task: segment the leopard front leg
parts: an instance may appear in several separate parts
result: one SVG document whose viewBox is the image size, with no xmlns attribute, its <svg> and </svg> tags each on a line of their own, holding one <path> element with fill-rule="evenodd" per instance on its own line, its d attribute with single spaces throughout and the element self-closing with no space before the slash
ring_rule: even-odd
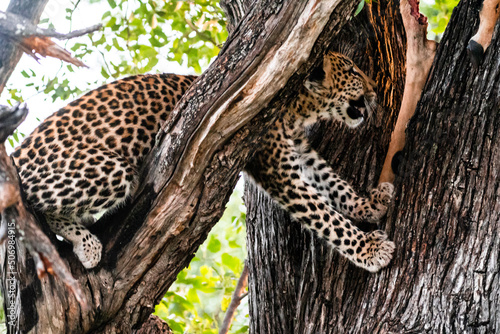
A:
<svg viewBox="0 0 500 334">
<path fill-rule="evenodd" d="M 294 172 L 279 171 L 267 165 L 257 163 L 246 170 L 252 175 L 259 185 L 265 189 L 268 194 L 292 215 L 293 219 L 302 223 L 304 227 L 314 232 L 324 239 L 354 264 L 374 273 L 389 264 L 395 247 L 393 242 L 388 240 L 385 232 L 378 230 L 367 233 L 362 231 L 339 213 L 332 209 L 322 196 L 317 193 L 315 188 L 306 183 Z"/>
<path fill-rule="evenodd" d="M 317 152 L 308 147 L 307 143 L 301 143 L 301 146 L 297 146 L 297 151 L 299 163 L 302 173 L 308 182 L 332 207 L 348 217 L 358 221 L 366 221 L 376 223 L 386 214 L 387 208 L 392 199 L 394 189 L 392 184 L 386 182 L 381 184 L 370 192 L 370 197 L 366 198 L 359 196 L 349 184 L 338 176 L 328 165 L 326 161 L 319 156 Z"/>
<path fill-rule="evenodd" d="M 366 221 L 376 223 L 386 214 L 388 206 L 391 202 L 394 191 L 394 186 L 390 183 L 385 182 L 378 185 L 378 187 L 371 190 L 369 199 L 360 197 L 357 201 L 355 199 L 349 203 L 349 209 L 352 205 L 354 209 L 350 215 L 353 219 Z"/>
<path fill-rule="evenodd" d="M 389 264 L 395 247 L 393 242 L 388 240 L 385 232 L 378 230 L 367 233 L 362 231 L 339 213 L 331 209 L 326 202 L 324 203 L 322 197 L 315 194 L 315 189 L 300 180 L 296 180 L 292 186 L 285 186 L 284 191 L 279 193 L 280 198 L 279 201 L 291 214 L 292 218 L 303 223 L 305 227 L 319 235 L 332 245 L 343 255 L 356 265 L 374 273 Z"/>
</svg>

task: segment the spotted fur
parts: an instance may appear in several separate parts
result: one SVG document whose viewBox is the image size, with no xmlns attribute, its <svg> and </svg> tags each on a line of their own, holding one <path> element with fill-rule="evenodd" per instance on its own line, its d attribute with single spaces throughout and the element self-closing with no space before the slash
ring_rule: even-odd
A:
<svg viewBox="0 0 500 334">
<path fill-rule="evenodd" d="M 101 87 L 88 93 L 46 119 L 23 143 L 12 155 L 17 166 L 28 201 L 34 209 L 44 214 L 52 231 L 71 242 L 75 253 L 86 268 L 92 268 L 100 262 L 102 248 L 100 241 L 85 228 L 95 222 L 95 217 L 116 209 L 134 192 L 141 163 L 154 144 L 156 134 L 174 106 L 194 80 L 193 76 L 162 74 L 132 76 Z M 387 265 L 391 258 L 394 246 L 382 231 L 362 232 L 345 217 L 376 222 L 384 215 L 392 196 L 392 184 L 382 184 L 372 191 L 369 199 L 358 196 L 350 186 L 336 175 L 322 158 L 308 146 L 303 128 L 321 118 L 334 118 L 352 127 L 358 126 L 366 117 L 374 97 L 371 81 L 347 57 L 331 52 L 325 58 L 323 64 L 313 71 L 296 99 L 276 122 L 264 138 L 262 148 L 247 168 L 248 173 L 279 203 L 290 212 L 293 218 L 325 239 L 355 264 L 373 272 Z"/>
<path fill-rule="evenodd" d="M 142 161 L 154 145 L 156 133 L 182 95 L 193 82 L 196 77 L 168 74 L 132 76 L 103 86 L 90 92 L 61 109 L 41 123 L 12 155 L 17 166 L 29 204 L 36 210 L 43 213 L 52 231 L 71 242 L 75 253 L 87 269 L 97 265 L 100 261 L 102 246 L 97 237 L 89 232 L 86 227 L 95 222 L 95 217 L 116 209 L 132 194 L 136 186 L 137 175 Z"/>
<path fill-rule="evenodd" d="M 270 130 L 263 141 L 262 150 L 248 166 L 247 171 L 267 193 L 268 193 L 298 221 L 324 239 L 355 264 L 367 270 L 374 272 L 387 265 L 391 259 L 395 244 L 388 240 L 386 234 L 379 230 L 368 233 L 363 232 L 347 218 L 377 223 L 385 214 L 393 193 L 393 186 L 389 183 L 383 183 L 371 191 L 370 198 L 364 198 L 358 195 L 346 181 L 342 180 L 318 154 L 310 148 L 304 133 L 304 128 L 320 119 L 337 119 L 352 128 L 357 127 L 369 114 L 374 104 L 373 82 L 346 57 L 336 53 L 331 53 L 325 57 L 322 67 L 313 71 L 296 99 Z"/>
</svg>

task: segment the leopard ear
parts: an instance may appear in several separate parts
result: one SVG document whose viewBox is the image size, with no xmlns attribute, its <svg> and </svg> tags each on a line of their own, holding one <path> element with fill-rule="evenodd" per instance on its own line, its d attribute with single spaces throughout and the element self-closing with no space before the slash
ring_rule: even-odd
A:
<svg viewBox="0 0 500 334">
<path fill-rule="evenodd" d="M 307 90 L 308 90 L 315 93 L 319 93 L 322 89 L 324 80 L 325 80 L 326 74 L 322 64 L 312 69 L 311 73 L 308 76 L 304 84 Z"/>
<path fill-rule="evenodd" d="M 313 69 L 307 79 L 308 81 L 315 82 L 322 82 L 325 78 L 326 74 L 323 67 L 323 64 L 321 64 Z"/>
</svg>

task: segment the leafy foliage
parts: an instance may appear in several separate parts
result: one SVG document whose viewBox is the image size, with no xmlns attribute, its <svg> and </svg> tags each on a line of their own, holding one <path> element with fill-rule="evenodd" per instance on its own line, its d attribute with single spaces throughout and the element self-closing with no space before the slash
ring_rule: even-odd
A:
<svg viewBox="0 0 500 334">
<path fill-rule="evenodd" d="M 89 90 L 119 77 L 150 72 L 165 72 L 169 61 L 173 61 L 194 72 L 201 73 L 218 53 L 227 36 L 224 14 L 215 0 L 192 1 L 128 0 L 91 0 L 90 4 L 77 0 L 60 0 L 58 5 L 65 5 L 65 18 L 67 25 L 71 30 L 74 18 L 81 18 L 82 12 L 79 7 L 85 7 L 83 12 L 88 13 L 94 7 L 104 10 L 100 20 L 104 26 L 103 30 L 67 42 L 63 45 L 85 63 L 98 65 L 90 68 L 97 75 L 87 75 L 88 80 L 84 81 L 76 72 L 86 71 L 61 62 L 58 70 L 39 75 L 40 68 L 36 66 L 23 68 L 17 80 L 11 80 L 2 96 L 9 105 L 25 102 L 40 94 L 51 98 L 52 102 L 74 98 Z M 56 28 L 55 17 L 41 19 L 40 26 L 45 27 Z M 20 141 L 12 136 L 9 141 L 12 147 Z"/>
<path fill-rule="evenodd" d="M 438 41 L 440 40 L 447 26 L 451 16 L 453 10 L 458 4 L 459 0 L 435 0 L 421 3 L 420 8 L 422 13 L 428 17 L 429 26 L 428 31 L 428 38 Z"/>
<path fill-rule="evenodd" d="M 66 26 L 72 27 L 74 18 L 82 18 L 78 7 L 94 8 L 105 9 L 100 21 L 104 26 L 103 30 L 65 42 L 64 47 L 72 51 L 75 57 L 88 64 L 98 64 L 100 68 L 96 72 L 100 73 L 90 81 L 75 80 L 74 72 L 79 71 L 71 65 L 62 64 L 58 70 L 47 75 L 38 75 L 36 67 L 24 69 L 20 72 L 25 80 L 24 86 L 32 89 L 23 89 L 21 93 L 18 87 L 13 88 L 11 83 L 7 88 L 6 103 L 13 104 L 26 101 L 29 97 L 42 92 L 51 97 L 52 101 L 74 98 L 81 93 L 113 79 L 129 75 L 151 72 L 164 72 L 168 61 L 173 61 L 200 74 L 218 53 L 227 36 L 224 14 L 215 0 L 180 1 L 142 0 L 93 0 L 88 3 L 77 0 L 59 0 L 59 4 L 66 5 Z M 56 17 L 41 19 L 40 26 L 53 28 L 57 25 L 52 22 Z"/>
<path fill-rule="evenodd" d="M 106 79 L 110 76 L 115 78 L 125 74 L 133 74 L 149 72 L 155 68 L 160 57 L 164 57 L 169 60 L 173 60 L 192 68 L 198 73 L 209 64 L 210 60 L 218 54 L 220 45 L 224 42 L 227 37 L 223 13 L 215 0 L 205 1 L 153 1 L 107 0 L 111 8 L 103 14 L 102 18 L 106 28 L 104 32 L 98 33 L 91 37 L 92 45 L 104 54 L 111 52 L 122 55 L 119 61 L 109 61 L 102 70 L 102 74 Z M 75 45 L 73 50 L 84 54 L 89 50 L 81 45 Z"/>
<path fill-rule="evenodd" d="M 175 283 L 169 290 L 159 305 L 157 305 L 155 314 L 166 320 L 175 333 L 190 333 L 217 334 L 224 317 L 225 313 L 244 266 L 244 260 L 246 255 L 245 242 L 245 208 L 241 199 L 241 184 L 232 195 L 225 212 L 219 223 L 212 230 L 204 244 L 199 248 L 189 267 L 180 272 Z M 248 329 L 246 322 L 248 315 L 248 306 L 244 300 L 232 325 L 232 333 L 246 333 Z"/>
</svg>

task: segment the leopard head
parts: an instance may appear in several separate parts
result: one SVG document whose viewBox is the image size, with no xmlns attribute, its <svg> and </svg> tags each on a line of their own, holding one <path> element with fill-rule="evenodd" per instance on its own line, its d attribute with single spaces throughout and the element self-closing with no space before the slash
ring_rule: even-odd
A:
<svg viewBox="0 0 500 334">
<path fill-rule="evenodd" d="M 314 101 L 317 108 L 318 117 L 323 118 L 332 118 L 343 122 L 349 127 L 354 128 L 361 124 L 364 120 L 368 118 L 375 105 L 375 99 L 376 95 L 374 91 L 375 83 L 355 65 L 351 59 L 339 53 L 330 52 L 325 56 L 321 65 L 314 69 L 308 77 L 304 85 Z"/>
</svg>

